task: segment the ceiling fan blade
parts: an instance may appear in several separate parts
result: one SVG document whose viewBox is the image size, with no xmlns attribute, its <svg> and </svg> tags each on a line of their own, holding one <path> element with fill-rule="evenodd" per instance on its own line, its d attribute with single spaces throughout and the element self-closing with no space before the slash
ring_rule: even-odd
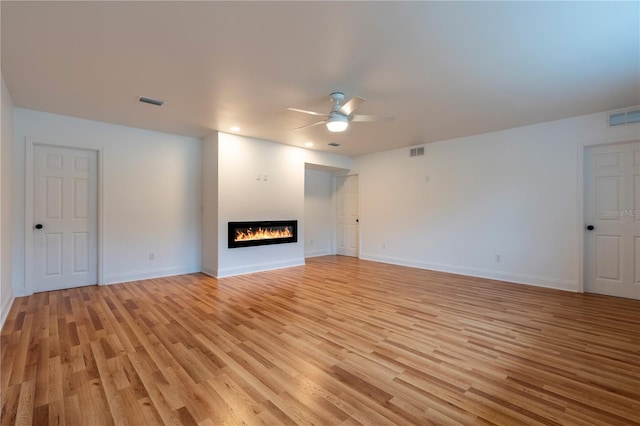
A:
<svg viewBox="0 0 640 426">
<path fill-rule="evenodd" d="M 316 116 L 320 116 L 327 117 L 327 113 L 320 113 L 312 111 L 305 110 L 294 108 L 285 108 L 288 110 L 303 113 L 312 115 Z"/>
<path fill-rule="evenodd" d="M 292 130 L 292 131 L 296 131 L 310 127 L 312 127 L 317 125 L 326 123 L 329 120 L 324 120 L 317 122 L 303 126 L 293 129 Z"/>
<path fill-rule="evenodd" d="M 365 99 L 357 96 L 351 99 L 343 105 L 340 109 L 341 112 L 348 116 L 352 114 L 359 105 L 365 101 Z"/>
<path fill-rule="evenodd" d="M 394 117 L 379 116 L 367 115 L 354 115 L 350 117 L 350 121 L 355 122 L 389 122 L 394 121 Z"/>
</svg>

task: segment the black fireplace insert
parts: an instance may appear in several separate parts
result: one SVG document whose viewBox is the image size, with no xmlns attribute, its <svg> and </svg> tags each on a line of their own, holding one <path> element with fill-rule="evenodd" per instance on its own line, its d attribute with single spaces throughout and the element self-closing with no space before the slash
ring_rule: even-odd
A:
<svg viewBox="0 0 640 426">
<path fill-rule="evenodd" d="M 228 247 L 233 248 L 288 243 L 292 243 L 297 242 L 297 220 L 281 220 L 277 221 L 257 221 L 235 222 L 228 222 Z"/>
</svg>

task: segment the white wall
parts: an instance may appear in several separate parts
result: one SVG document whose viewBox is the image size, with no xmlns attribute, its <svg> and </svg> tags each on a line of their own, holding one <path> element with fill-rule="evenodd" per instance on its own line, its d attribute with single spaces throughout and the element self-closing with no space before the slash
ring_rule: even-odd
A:
<svg viewBox="0 0 640 426">
<path fill-rule="evenodd" d="M 304 149 L 257 139 L 223 133 L 218 133 L 218 267 L 217 276 L 226 276 L 304 264 L 304 191 L 305 163 L 347 169 L 351 168 L 351 158 L 343 156 Z M 298 220 L 298 243 L 228 249 L 227 244 L 227 222 L 232 221 L 273 220 L 291 220 Z M 262 179 L 255 179 L 259 173 Z"/>
<path fill-rule="evenodd" d="M 203 140 L 202 147 L 202 271 L 211 276 L 216 276 L 218 268 L 218 133 L 216 132 Z"/>
<path fill-rule="evenodd" d="M 109 283 L 204 270 L 211 275 L 224 276 L 303 264 L 305 255 L 321 254 L 330 244 L 330 173 L 304 169 L 307 164 L 351 170 L 360 176 L 361 258 L 570 290 L 579 290 L 581 252 L 579 245 L 581 233 L 579 168 L 582 145 L 640 139 L 640 126 L 606 127 L 606 113 L 602 113 L 425 145 L 425 157 L 409 158 L 407 148 L 352 158 L 218 132 L 202 140 L 15 108 L 13 134 L 13 165 L 7 166 L 5 140 L 11 135 L 9 99 L 3 84 L 2 161 L 2 244 L 13 244 L 13 274 L 9 280 L 3 248 L 1 269 L 4 304 L 6 282 L 12 282 L 16 296 L 28 293 L 24 281 L 24 202 L 25 140 L 82 147 L 101 148 L 104 156 L 104 282 Z M 227 221 L 295 219 L 299 221 L 299 243 L 227 249 Z M 6 170 L 13 168 L 13 199 L 6 203 Z M 12 206 L 13 223 L 7 225 L 7 205 Z M 6 227 L 13 231 L 12 242 L 7 239 Z M 149 252 L 157 253 L 155 262 L 148 259 Z M 494 262 L 495 254 L 501 255 L 502 262 Z M 201 200 L 204 217 L 201 226 Z"/>
<path fill-rule="evenodd" d="M 425 145 L 425 156 L 409 158 L 408 148 L 367 155 L 356 158 L 353 172 L 360 175 L 361 258 L 418 267 L 576 291 L 580 289 L 581 254 L 579 245 L 581 229 L 579 203 L 581 199 L 579 176 L 581 145 L 640 139 L 640 126 L 607 127 L 607 113 L 601 113 Z M 495 262 L 495 254 L 501 255 L 501 262 Z"/>
<path fill-rule="evenodd" d="M 15 163 L 14 238 L 14 291 L 18 294 L 28 293 L 24 280 L 24 208 L 25 140 L 30 139 L 42 143 L 102 149 L 104 200 L 103 278 L 105 283 L 119 282 L 200 271 L 201 263 L 200 225 L 201 179 L 201 141 L 197 139 L 16 108 L 14 134 Z M 150 260 L 149 253 L 155 253 L 155 260 Z"/>
<path fill-rule="evenodd" d="M 333 175 L 331 172 L 311 169 L 305 169 L 305 176 L 304 221 L 304 258 L 309 257 L 327 255 L 332 253 L 332 236 L 334 232 L 332 227 L 333 217 L 332 190 L 333 180 Z"/>
<path fill-rule="evenodd" d="M 1 103 L 0 110 L 1 119 L 0 124 L 0 247 L 0 329 L 4 323 L 14 299 L 14 295 L 12 287 L 12 243 L 11 239 L 13 223 L 12 218 L 13 188 L 12 189 L 13 177 L 13 102 L 2 76 L 0 99 Z"/>
</svg>

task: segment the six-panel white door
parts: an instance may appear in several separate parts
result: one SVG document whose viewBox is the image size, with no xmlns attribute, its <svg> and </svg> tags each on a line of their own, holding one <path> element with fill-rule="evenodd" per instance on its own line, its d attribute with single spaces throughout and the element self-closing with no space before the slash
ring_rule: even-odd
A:
<svg viewBox="0 0 640 426">
<path fill-rule="evenodd" d="M 35 292 L 46 291 L 97 284 L 97 151 L 38 145 L 34 145 L 33 189 L 33 287 Z"/>
<path fill-rule="evenodd" d="M 359 233 L 359 188 L 358 175 L 352 175 L 350 176 L 340 176 L 336 177 L 337 214 L 337 254 L 356 257 L 358 256 Z"/>
<path fill-rule="evenodd" d="M 640 142 L 592 147 L 587 149 L 585 161 L 585 266 L 584 289 L 589 292 L 635 299 L 640 299 Z"/>
</svg>

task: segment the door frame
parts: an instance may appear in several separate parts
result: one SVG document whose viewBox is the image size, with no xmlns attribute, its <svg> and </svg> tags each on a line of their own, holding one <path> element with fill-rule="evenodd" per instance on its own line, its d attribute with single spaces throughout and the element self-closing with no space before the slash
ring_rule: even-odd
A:
<svg viewBox="0 0 640 426">
<path fill-rule="evenodd" d="M 578 175 L 577 184 L 577 241 L 578 245 L 577 249 L 578 257 L 578 280 L 576 292 L 581 293 L 585 293 L 585 259 L 586 255 L 584 230 L 586 213 L 585 198 L 585 192 L 586 188 L 585 183 L 586 177 L 585 160 L 588 148 L 610 145 L 616 145 L 636 142 L 640 142 L 640 138 L 631 139 L 623 138 L 609 138 L 598 141 L 578 143 L 577 152 L 577 171 Z"/>
<path fill-rule="evenodd" d="M 58 148 L 65 148 L 96 152 L 97 160 L 96 181 L 97 223 L 96 247 L 97 279 L 97 285 L 104 285 L 104 263 L 103 259 L 104 253 L 104 214 L 103 161 L 104 156 L 102 147 L 91 147 L 44 142 L 31 138 L 26 138 L 25 143 L 25 225 L 24 229 L 25 245 L 25 255 L 24 259 L 25 275 L 25 287 L 26 295 L 30 295 L 34 293 L 34 289 L 33 274 L 32 275 L 34 249 L 33 244 L 34 233 L 33 228 L 33 211 L 34 175 L 35 170 L 34 165 L 34 151 L 36 146 L 46 146 Z"/>
<path fill-rule="evenodd" d="M 362 237 L 361 222 L 361 196 L 360 173 L 340 173 L 332 175 L 332 226 L 331 251 L 332 255 L 337 255 L 338 227 L 337 219 L 338 217 L 337 210 L 338 206 L 337 199 L 337 179 L 343 177 L 358 176 L 358 236 L 357 240 L 358 246 L 358 254 L 356 258 L 361 259 L 361 241 Z"/>
</svg>

